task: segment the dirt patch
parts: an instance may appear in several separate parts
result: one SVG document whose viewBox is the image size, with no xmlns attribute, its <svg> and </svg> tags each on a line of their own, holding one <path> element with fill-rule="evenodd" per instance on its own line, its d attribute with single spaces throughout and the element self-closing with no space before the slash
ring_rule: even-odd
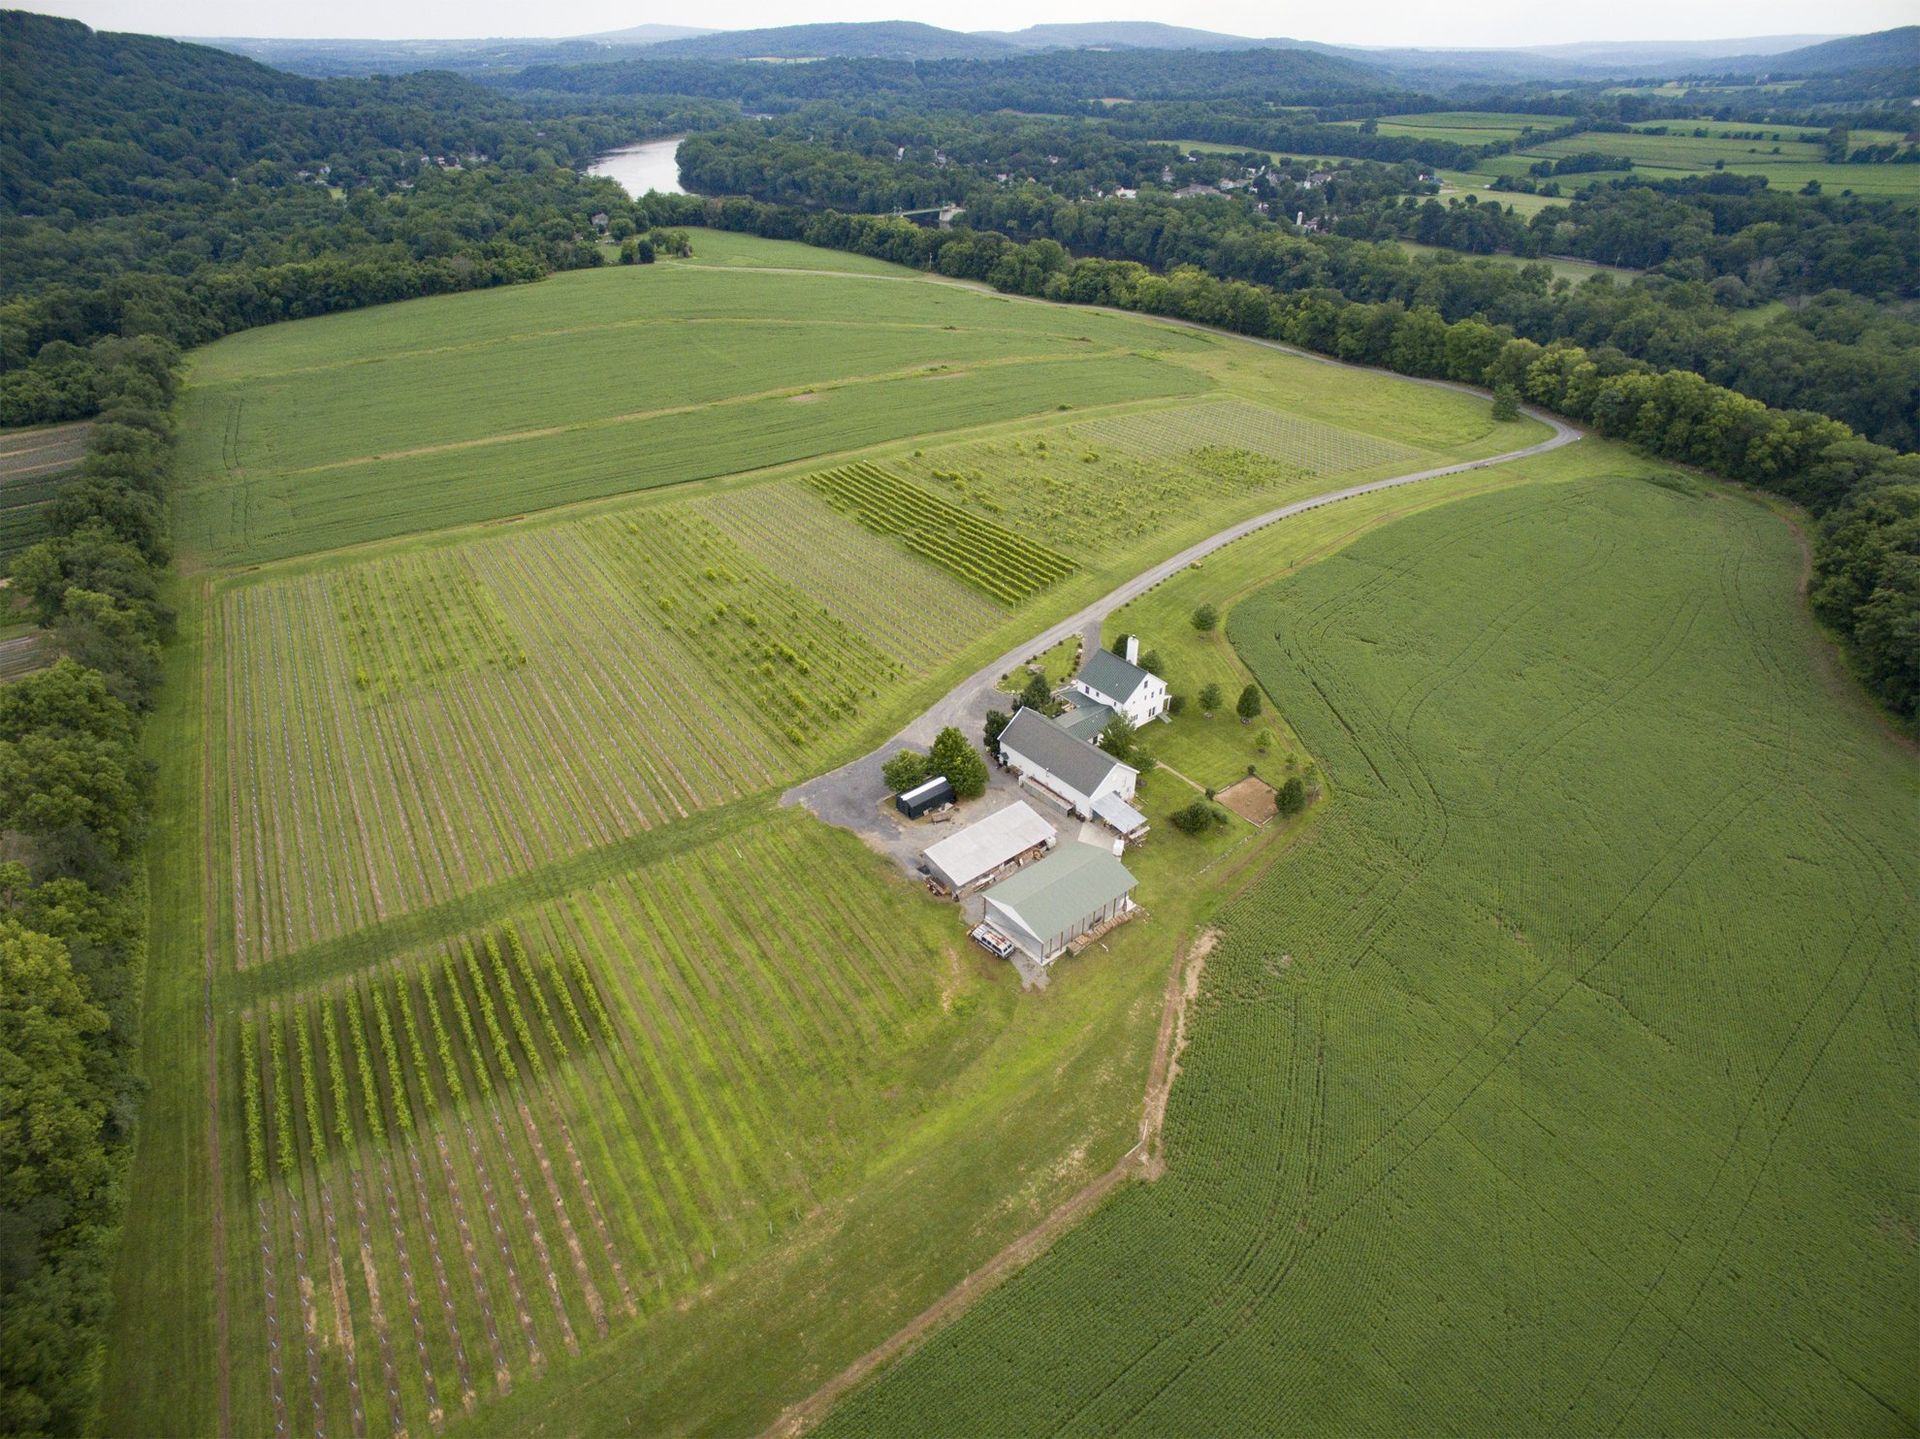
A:
<svg viewBox="0 0 1920 1439">
<path fill-rule="evenodd" d="M 1277 815 L 1277 794 L 1274 788 L 1257 777 L 1249 776 L 1217 793 L 1215 800 L 1231 812 L 1258 826 L 1264 826 Z"/>
<path fill-rule="evenodd" d="M 815 403 L 821 398 L 817 392 L 808 391 L 788 396 L 788 402 L 798 404 L 806 404 Z"/>
</svg>

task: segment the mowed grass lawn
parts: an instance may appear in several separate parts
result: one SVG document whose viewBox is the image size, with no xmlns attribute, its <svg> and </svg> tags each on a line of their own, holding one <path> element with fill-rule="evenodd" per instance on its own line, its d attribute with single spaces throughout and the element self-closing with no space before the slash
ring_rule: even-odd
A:
<svg viewBox="0 0 1920 1439">
<path fill-rule="evenodd" d="M 1236 604 L 1228 634 L 1323 767 L 1332 796 L 1309 836 L 1227 911 L 1168 1118 L 1170 1173 L 1155 1186 L 1125 1190 L 1036 1265 L 850 1399 L 826 1426 L 829 1434 L 923 1433 L 927 1422 L 1000 1432 L 1906 1433 L 1920 1421 L 1920 1268 L 1913 1177 L 1920 1169 L 1920 1049 L 1911 1017 L 1920 932 L 1916 765 L 1842 677 L 1796 594 L 1801 552 L 1786 524 L 1750 499 L 1668 475 L 1594 441 L 1555 458 L 1557 480 L 1456 500 L 1383 526 Z"/>
</svg>

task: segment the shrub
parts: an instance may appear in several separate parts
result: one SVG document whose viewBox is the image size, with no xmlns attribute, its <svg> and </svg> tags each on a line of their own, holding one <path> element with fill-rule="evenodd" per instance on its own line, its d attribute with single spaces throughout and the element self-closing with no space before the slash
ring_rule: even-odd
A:
<svg viewBox="0 0 1920 1439">
<path fill-rule="evenodd" d="M 1211 832 L 1228 824 L 1228 817 L 1224 810 L 1207 799 L 1197 799 L 1171 816 L 1171 821 L 1178 830 L 1190 835 L 1199 835 Z"/>
<path fill-rule="evenodd" d="M 1299 814 L 1306 806 L 1306 792 L 1304 784 L 1300 777 L 1296 775 L 1288 778 L 1280 788 L 1277 798 L 1277 807 L 1281 815 L 1290 817 Z"/>
<path fill-rule="evenodd" d="M 1192 612 L 1191 623 L 1196 630 L 1204 632 L 1213 631 L 1217 626 L 1219 617 L 1217 609 L 1212 603 L 1202 603 Z"/>
<path fill-rule="evenodd" d="M 1198 702 L 1203 712 L 1209 717 L 1221 707 L 1223 696 L 1219 684 L 1209 682 L 1199 691 Z"/>
<path fill-rule="evenodd" d="M 1262 700 L 1257 686 L 1249 682 L 1244 688 L 1237 702 L 1236 711 L 1243 724 L 1249 722 L 1262 712 Z"/>
</svg>

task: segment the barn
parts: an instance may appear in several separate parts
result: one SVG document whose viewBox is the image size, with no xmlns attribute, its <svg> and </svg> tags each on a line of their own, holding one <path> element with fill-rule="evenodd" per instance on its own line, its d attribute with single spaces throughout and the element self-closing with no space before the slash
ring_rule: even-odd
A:
<svg viewBox="0 0 1920 1439">
<path fill-rule="evenodd" d="M 1053 826 L 1024 801 L 1017 801 L 929 847 L 922 856 L 928 875 L 953 894 L 959 894 L 1023 858 L 1044 852 L 1056 843 Z"/>
<path fill-rule="evenodd" d="M 1137 772 L 1096 746 L 1074 736 L 1047 716 L 1030 708 L 1022 708 L 1000 736 L 999 749 L 1006 764 L 1026 783 L 1056 798 L 1084 820 L 1093 817 L 1096 800 L 1109 792 L 1129 801 L 1134 796 Z"/>
<path fill-rule="evenodd" d="M 1131 896 L 1137 882 L 1119 859 L 1101 847 L 1071 842 L 985 891 L 983 926 L 1038 963 L 1049 964 L 1074 941 L 1129 914 L 1135 907 Z"/>
</svg>

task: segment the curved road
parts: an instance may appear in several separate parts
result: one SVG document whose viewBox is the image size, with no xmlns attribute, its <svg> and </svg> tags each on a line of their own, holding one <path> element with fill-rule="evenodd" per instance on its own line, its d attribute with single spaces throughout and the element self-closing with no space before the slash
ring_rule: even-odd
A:
<svg viewBox="0 0 1920 1439">
<path fill-rule="evenodd" d="M 972 739 L 982 729 L 988 710 L 1008 700 L 994 688 L 997 679 L 1033 655 L 1042 653 L 1074 634 L 1085 634 L 1089 648 L 1098 647 L 1102 623 L 1109 614 L 1193 563 L 1238 540 L 1292 516 L 1355 497 L 1459 473 L 1486 468 L 1542 454 L 1580 439 L 1584 432 L 1545 412 L 1522 406 L 1526 415 L 1551 426 L 1555 433 L 1545 441 L 1507 453 L 1365 483 L 1307 498 L 1241 521 L 1152 566 L 1093 603 L 1064 618 L 969 675 L 910 724 L 870 753 L 784 792 L 781 803 L 804 805 L 822 820 L 854 832 L 885 849 L 901 840 L 902 830 L 881 807 L 889 792 L 879 776 L 883 761 L 903 747 L 927 748 L 942 727 L 957 726 Z M 1268 342 L 1258 342 L 1312 359 L 1326 360 Z M 1446 382 L 1425 381 L 1444 388 L 1469 390 Z"/>
</svg>

